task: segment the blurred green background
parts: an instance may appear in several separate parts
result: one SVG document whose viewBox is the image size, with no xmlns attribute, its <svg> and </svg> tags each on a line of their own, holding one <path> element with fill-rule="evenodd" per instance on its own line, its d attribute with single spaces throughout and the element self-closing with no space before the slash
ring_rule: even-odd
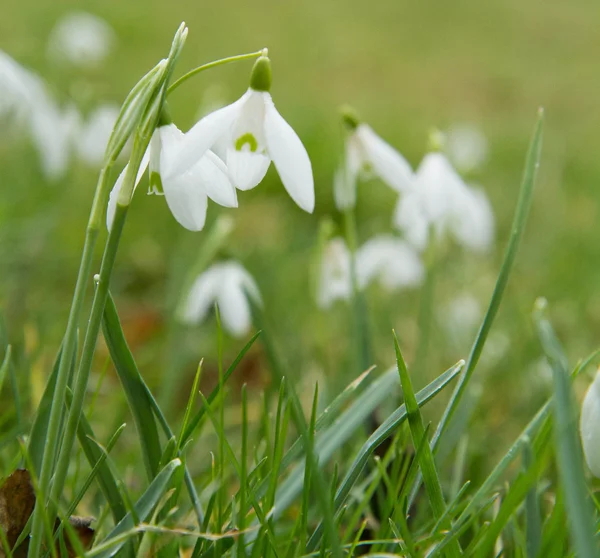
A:
<svg viewBox="0 0 600 558">
<path fill-rule="evenodd" d="M 549 391 L 530 315 L 536 296 L 547 296 L 555 326 L 573 362 L 597 348 L 600 329 L 598 183 L 600 168 L 598 129 L 600 76 L 598 69 L 600 4 L 591 0 L 570 2 L 501 0 L 405 3 L 391 0 L 220 2 L 163 1 L 43 2 L 4 0 L 0 22 L 0 49 L 42 76 L 62 100 L 72 99 L 84 112 L 105 101 L 120 103 L 138 78 L 166 53 L 179 22 L 186 21 L 190 32 L 177 75 L 203 62 L 268 46 L 274 68 L 273 98 L 279 110 L 300 135 L 313 161 L 317 198 L 315 215 L 303 214 L 287 196 L 273 167 L 262 185 L 239 196 L 240 208 L 234 211 L 210 204 L 208 229 L 217 215 L 229 213 L 237 223 L 227 251 L 241 260 L 258 280 L 270 321 L 300 383 L 325 375 L 335 390 L 356 375 L 349 306 L 339 302 L 329 313 L 317 310 L 310 289 L 319 225 L 328 215 L 338 222 L 331 191 L 333 173 L 341 155 L 342 137 L 337 107 L 348 102 L 416 167 L 425 153 L 430 130 L 465 122 L 479 126 L 489 141 L 489 160 L 472 178 L 486 189 L 497 218 L 497 246 L 489 256 L 476 256 L 452 247 L 440 254 L 434 302 L 436 317 L 427 365 L 414 380 L 417 387 L 468 353 L 471 337 L 455 339 L 441 326 L 442 307 L 456 296 L 468 292 L 487 305 L 507 240 L 526 150 L 539 105 L 546 108 L 544 150 L 532 216 L 495 329 L 502 351 L 491 352 L 478 374 L 486 420 L 478 423 L 473 434 L 482 438 L 482 454 L 519 429 Z M 15 345 L 20 365 L 34 380 L 21 386 L 38 396 L 64 331 L 97 173 L 77 162 L 59 184 L 49 184 L 40 171 L 39 158 L 27 141 L 0 135 L 0 299 L 6 336 Z M 142 186 L 132 205 L 111 287 L 140 368 L 155 387 L 166 386 L 178 398 L 185 399 L 198 358 L 205 357 L 208 384 L 215 379 L 216 349 L 214 318 L 195 329 L 170 331 L 173 292 L 183 271 L 196 259 L 205 233 L 192 233 L 179 227 L 160 198 L 144 196 Z M 70 10 L 85 10 L 100 16 L 115 28 L 117 43 L 106 63 L 88 71 L 68 71 L 50 64 L 45 53 L 48 37 L 57 20 Z M 390 329 L 395 326 L 410 362 L 418 344 L 419 292 L 405 292 L 390 297 L 374 287 L 367 292 L 378 366 L 386 367 L 394 361 Z M 184 130 L 193 124 L 201 104 L 217 94 L 225 104 L 238 98 L 247 87 L 251 61 L 219 68 L 195 78 L 175 93 L 170 104 L 176 123 Z M 389 232 L 395 195 L 379 182 L 368 182 L 359 191 L 358 222 L 361 242 L 377 232 Z M 258 345 L 242 367 L 237 382 L 250 381 L 259 389 L 267 377 Z M 227 340 L 226 357 L 232 359 L 244 341 Z M 118 392 L 113 375 L 105 386 L 106 402 Z M 101 346 L 96 373 L 101 369 L 107 354 Z"/>
</svg>

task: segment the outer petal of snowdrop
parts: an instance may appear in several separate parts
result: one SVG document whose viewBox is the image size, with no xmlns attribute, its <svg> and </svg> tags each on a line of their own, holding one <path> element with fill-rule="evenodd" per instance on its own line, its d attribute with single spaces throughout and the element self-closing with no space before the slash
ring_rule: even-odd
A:
<svg viewBox="0 0 600 558">
<path fill-rule="evenodd" d="M 459 212 L 454 219 L 452 225 L 452 230 L 458 242 L 467 248 L 475 252 L 487 252 L 492 246 L 494 241 L 495 231 L 495 224 L 494 215 L 488 198 L 483 190 L 470 187 L 467 187 L 460 197 L 458 211 Z"/>
<path fill-rule="evenodd" d="M 166 201 L 168 206 L 176 220 L 185 228 L 192 231 L 199 231 L 203 229 L 205 223 L 208 200 L 206 192 L 198 183 L 199 176 L 197 172 L 197 167 L 194 167 L 184 174 L 173 176 L 163 180 L 163 189 Z"/>
<path fill-rule="evenodd" d="M 372 166 L 374 173 L 378 175 L 381 179 L 398 192 L 402 192 L 407 190 L 411 187 L 413 178 L 413 172 L 409 164 L 400 153 L 376 134 L 371 127 L 365 124 L 360 124 L 355 133 L 359 139 L 364 150 L 366 159 Z"/>
<path fill-rule="evenodd" d="M 446 149 L 450 159 L 456 167 L 462 172 L 467 172 L 477 168 L 483 164 L 487 158 L 488 152 L 488 144 L 485 135 L 475 126 L 468 124 L 459 124 L 451 126 L 446 135 L 447 141 Z"/>
<path fill-rule="evenodd" d="M 356 256 L 357 280 L 360 288 L 365 288 L 372 280 L 379 280 L 383 287 L 389 290 L 417 286 L 422 282 L 424 275 L 424 267 L 418 255 L 406 242 L 389 235 L 380 235 L 371 239 L 358 249 Z"/>
<path fill-rule="evenodd" d="M 128 165 L 126 165 L 117 179 L 109 195 L 106 219 L 107 229 L 110 230 L 113 221 L 119 194 L 124 180 Z M 133 192 L 135 191 L 149 163 L 150 156 L 149 150 L 144 155 L 137 174 Z"/>
<path fill-rule="evenodd" d="M 581 411 L 580 424 L 580 431 L 584 455 L 588 466 L 591 471 L 596 477 L 600 477 L 600 373 L 597 373 L 584 398 Z"/>
<path fill-rule="evenodd" d="M 192 324 L 197 324 L 204 320 L 210 310 L 220 291 L 222 284 L 222 278 L 221 267 L 217 264 L 198 276 L 191 288 L 187 298 L 183 313 L 180 317 L 185 323 Z"/>
<path fill-rule="evenodd" d="M 106 147 L 119 113 L 119 108 L 114 105 L 104 105 L 99 107 L 90 114 L 87 120 L 80 128 L 75 146 L 78 156 L 86 163 L 92 166 L 99 166 L 103 161 Z"/>
<path fill-rule="evenodd" d="M 429 239 L 430 223 L 422 199 L 421 193 L 416 188 L 411 191 L 400 196 L 396 205 L 393 219 L 395 228 L 403 232 L 404 238 L 413 246 L 420 251 L 426 248 Z"/>
<path fill-rule="evenodd" d="M 268 151 L 279 174 L 283 184 L 289 194 L 299 207 L 310 213 L 313 213 L 315 202 L 314 183 L 311 163 L 306 150 L 300 139 L 291 127 L 280 115 L 273 104 L 270 95 L 265 94 L 265 133 Z"/>
<path fill-rule="evenodd" d="M 184 172 L 194 165 L 205 152 L 227 134 L 231 134 L 231 129 L 249 93 L 248 92 L 235 102 L 207 115 L 195 124 L 185 135 L 185 139 L 181 143 L 177 156 L 173 158 L 169 167 L 164 168 L 163 172 L 167 174 Z"/>
<path fill-rule="evenodd" d="M 351 260 L 350 253 L 344 240 L 340 237 L 335 237 L 328 242 L 324 249 L 322 259 L 317 295 L 317 303 L 320 308 L 325 309 L 331 306 L 333 302 L 339 299 L 346 300 L 350 298 L 352 292 L 351 273 Z"/>
<path fill-rule="evenodd" d="M 218 304 L 223 326 L 232 336 L 241 337 L 248 332 L 252 324 L 251 308 L 248 297 L 250 297 L 260 304 L 260 295 L 256 284 L 251 276 L 237 261 L 226 261 L 214 265 L 198 277 L 191 290 L 186 303 L 186 308 L 181 318 L 188 323 L 198 323 L 204 319 L 209 309 L 215 302 Z"/>
</svg>

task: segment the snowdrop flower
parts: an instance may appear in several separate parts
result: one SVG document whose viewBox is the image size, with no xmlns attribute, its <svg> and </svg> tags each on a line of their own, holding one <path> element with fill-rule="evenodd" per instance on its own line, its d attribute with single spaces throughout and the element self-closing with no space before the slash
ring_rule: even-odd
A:
<svg viewBox="0 0 600 558">
<path fill-rule="evenodd" d="M 235 190 L 229 179 L 227 169 L 223 161 L 210 150 L 206 150 L 194 164 L 182 172 L 173 162 L 179 151 L 184 135 L 174 124 L 170 123 L 161 126 L 155 130 L 148 151 L 145 155 L 136 178 L 136 188 L 145 170 L 149 166 L 151 188 L 149 193 L 164 194 L 168 206 L 177 221 L 188 230 L 199 231 L 204 227 L 206 216 L 208 198 L 225 207 L 237 207 L 237 198 Z M 116 182 L 110 194 L 107 211 L 107 226 L 110 230 L 113 220 L 119 193 L 123 183 L 127 167 L 125 167 Z"/>
<path fill-rule="evenodd" d="M 328 308 L 337 300 L 349 300 L 352 293 L 351 270 L 351 258 L 349 250 L 344 240 L 340 237 L 333 237 L 326 245 L 323 252 L 317 291 L 317 303 L 320 308 L 324 309 Z"/>
<path fill-rule="evenodd" d="M 585 459 L 590 470 L 596 477 L 600 477 L 600 371 L 598 371 L 594 380 L 589 387 L 583 400 L 580 419 L 580 432 Z"/>
<path fill-rule="evenodd" d="M 394 215 L 394 225 L 403 232 L 408 241 L 421 251 L 427 246 L 431 230 L 439 236 L 451 233 L 462 246 L 477 252 L 484 252 L 491 247 L 494 237 L 494 215 L 484 191 L 466 185 L 443 154 L 438 152 L 431 152 L 425 156 L 416 172 L 413 187 L 399 198 Z"/>
<path fill-rule="evenodd" d="M 73 12 L 63 17 L 56 25 L 51 33 L 48 46 L 48 52 L 50 56 L 60 62 L 64 61 L 73 65 L 84 68 L 90 65 L 98 65 L 107 57 L 115 41 L 115 33 L 106 21 L 94 15 L 84 12 Z"/>
<path fill-rule="evenodd" d="M 356 263 L 357 281 L 359 288 L 363 289 L 375 279 L 387 290 L 392 291 L 401 288 L 415 287 L 421 284 L 424 276 L 424 267 L 414 248 L 404 241 L 389 235 L 379 235 L 368 240 L 356 252 Z"/>
<path fill-rule="evenodd" d="M 337 207 L 342 211 L 354 205 L 355 199 L 356 184 L 359 177 L 368 178 L 372 175 L 379 178 L 397 192 L 404 192 L 410 189 L 413 181 L 413 172 L 409 164 L 400 153 L 376 134 L 370 126 L 361 122 L 351 109 L 343 108 L 343 115 L 344 123 L 350 131 L 346 139 L 344 162 L 342 166 L 336 173 L 334 185 L 334 194 Z"/>
<path fill-rule="evenodd" d="M 216 144 L 225 146 L 225 160 L 233 184 L 240 190 L 248 190 L 260 184 L 272 160 L 285 188 L 294 201 L 305 211 L 313 212 L 315 200 L 313 175 L 310 161 L 305 148 L 295 132 L 276 110 L 269 92 L 271 84 L 271 70 L 269 58 L 265 54 L 257 60 L 253 69 L 249 89 L 239 100 L 204 117 L 187 133 L 178 156 L 174 162 L 174 167 L 183 170 L 190 168 L 199 157 Z"/>
<path fill-rule="evenodd" d="M 355 258 L 357 287 L 361 290 L 376 280 L 383 288 L 389 291 L 418 286 L 422 282 L 424 275 L 423 265 L 416 251 L 407 243 L 390 235 L 379 235 L 367 241 L 357 250 Z M 318 306 L 323 309 L 329 308 L 336 299 L 347 300 L 352 296 L 351 255 L 345 241 L 339 237 L 335 237 L 326 245 L 323 255 L 317 295 Z"/>
<path fill-rule="evenodd" d="M 119 109 L 116 105 L 106 104 L 97 108 L 89 115 L 88 119 L 80 128 L 75 146 L 79 158 L 87 164 L 91 166 L 100 166 L 103 161 L 106 147 L 114 126 L 119 114 Z"/>
<path fill-rule="evenodd" d="M 443 325 L 449 337 L 458 345 L 470 340 L 480 323 L 482 315 L 482 310 L 479 302 L 471 293 L 463 293 L 456 296 L 446 304 L 441 316 Z"/>
<path fill-rule="evenodd" d="M 203 321 L 215 302 L 218 306 L 223 327 L 234 337 L 241 337 L 247 334 L 252 324 L 252 318 L 249 297 L 256 303 L 261 303 L 261 298 L 258 288 L 253 278 L 240 263 L 230 260 L 213 265 L 196 279 L 185 302 L 185 307 L 179 318 L 184 322 L 190 324 L 197 324 Z"/>
<path fill-rule="evenodd" d="M 40 99 L 47 99 L 48 95 L 44 82 L 36 75 L 19 64 L 7 54 L 0 50 L 0 117 L 11 117 L 19 121 L 27 119 Z"/>
<path fill-rule="evenodd" d="M 456 124 L 451 127 L 446 134 L 446 150 L 450 159 L 461 172 L 469 172 L 479 167 L 486 161 L 488 154 L 488 145 L 486 137 L 476 126 L 468 124 Z"/>
<path fill-rule="evenodd" d="M 62 109 L 49 99 L 40 99 L 31 114 L 29 123 L 31 138 L 41 157 L 42 168 L 47 177 L 54 181 L 60 179 L 68 169 L 74 147 L 74 142 L 79 129 L 81 117 L 76 108 L 72 105 Z"/>
<path fill-rule="evenodd" d="M 14 118 L 21 128 L 28 131 L 32 141 L 41 156 L 43 172 L 51 179 L 59 179 L 67 169 L 73 147 L 73 142 L 79 127 L 80 117 L 74 106 L 69 106 L 65 109 L 60 108 L 48 92 L 44 81 L 38 76 L 21 66 L 8 55 L 0 50 L 0 117 Z"/>
</svg>

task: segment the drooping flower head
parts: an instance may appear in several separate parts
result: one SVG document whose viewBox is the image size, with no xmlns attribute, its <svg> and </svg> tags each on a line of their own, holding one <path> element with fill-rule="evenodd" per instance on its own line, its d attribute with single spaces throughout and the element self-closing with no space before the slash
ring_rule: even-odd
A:
<svg viewBox="0 0 600 558">
<path fill-rule="evenodd" d="M 305 211 L 312 212 L 314 208 L 314 183 L 311 164 L 307 152 L 298 136 L 275 108 L 270 94 L 271 80 L 271 63 L 265 52 L 256 62 L 252 72 L 249 88 L 243 96 L 235 102 L 204 117 L 187 132 L 177 155 L 172 162 L 172 172 L 185 172 L 209 149 L 218 144 L 224 151 L 225 161 L 233 184 L 240 190 L 250 190 L 262 181 L 272 160 L 284 186 L 294 201 Z"/>
<path fill-rule="evenodd" d="M 421 284 L 424 276 L 424 268 L 418 253 L 406 242 L 391 235 L 378 235 L 365 242 L 357 251 L 354 259 L 356 268 L 357 287 L 361 290 L 376 281 L 388 292 L 415 287 Z M 345 241 L 340 237 L 334 237 L 328 242 L 323 251 L 317 295 L 317 302 L 320 308 L 328 308 L 337 300 L 349 300 L 352 294 L 352 278 L 351 274 L 352 258 Z"/>
<path fill-rule="evenodd" d="M 583 450 L 588 467 L 595 476 L 600 478 L 600 369 L 596 374 L 595 379 L 589 387 L 587 391 L 582 404 L 580 420 L 580 432 Z"/>
<path fill-rule="evenodd" d="M 253 278 L 239 262 L 232 260 L 216 263 L 197 278 L 191 288 L 181 314 L 179 318 L 187 324 L 198 324 L 204 320 L 215 302 L 218 306 L 223 327 L 234 337 L 241 337 L 247 334 L 252 324 L 251 306 L 248 297 L 252 298 L 255 303 L 261 303 L 260 293 Z"/>
<path fill-rule="evenodd" d="M 374 176 L 380 179 L 397 192 L 405 192 L 410 189 L 413 179 L 413 172 L 409 164 L 400 153 L 375 133 L 371 127 L 361 121 L 355 112 L 350 107 L 342 107 L 342 114 L 343 121 L 348 133 L 345 143 L 345 150 L 343 164 L 338 169 L 334 178 L 334 196 L 337 208 L 342 211 L 355 205 L 357 181 L 360 177 L 367 178 Z"/>
<path fill-rule="evenodd" d="M 421 251 L 427 246 L 431 231 L 438 236 L 450 234 L 464 247 L 476 252 L 484 252 L 490 248 L 494 239 L 494 216 L 488 199 L 483 190 L 468 186 L 454 169 L 444 154 L 436 150 L 425 155 L 416 172 L 413 187 L 399 197 L 394 216 L 394 225 L 403 232 L 408 241 Z"/>
</svg>

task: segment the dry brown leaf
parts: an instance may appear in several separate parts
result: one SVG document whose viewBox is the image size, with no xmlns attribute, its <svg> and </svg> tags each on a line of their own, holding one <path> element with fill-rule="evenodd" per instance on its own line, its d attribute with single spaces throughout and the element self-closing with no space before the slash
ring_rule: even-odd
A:
<svg viewBox="0 0 600 558">
<path fill-rule="evenodd" d="M 17 469 L 5 480 L 0 488 L 0 525 L 5 533 L 11 548 L 13 547 L 33 511 L 35 504 L 35 496 L 28 471 L 24 469 Z M 4 556 L 4 551 L 0 548 L 0 556 Z"/>
</svg>

